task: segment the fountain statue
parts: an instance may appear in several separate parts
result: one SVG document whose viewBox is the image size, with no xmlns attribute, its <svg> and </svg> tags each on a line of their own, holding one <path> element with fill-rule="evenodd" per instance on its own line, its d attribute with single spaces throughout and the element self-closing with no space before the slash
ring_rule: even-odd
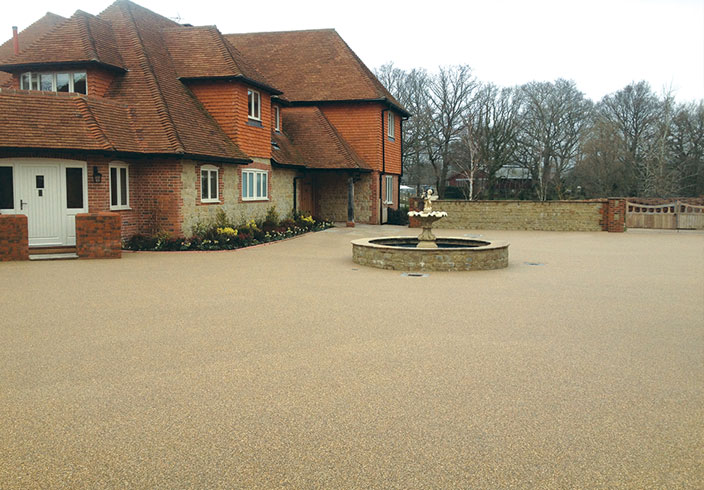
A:
<svg viewBox="0 0 704 490">
<path fill-rule="evenodd" d="M 447 216 L 447 213 L 443 211 L 432 211 L 432 201 L 439 199 L 434 195 L 432 189 L 427 189 L 422 196 L 424 203 L 423 211 L 409 211 L 407 216 L 417 218 L 419 221 L 423 230 L 418 237 L 418 241 L 417 248 L 438 248 L 436 241 L 436 237 L 432 232 L 432 226 L 435 221 Z"/>
</svg>

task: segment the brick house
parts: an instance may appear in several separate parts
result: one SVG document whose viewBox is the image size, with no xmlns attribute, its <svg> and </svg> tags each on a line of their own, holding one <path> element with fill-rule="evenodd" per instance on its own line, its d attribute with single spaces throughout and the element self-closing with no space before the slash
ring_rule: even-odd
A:
<svg viewBox="0 0 704 490">
<path fill-rule="evenodd" d="M 273 205 L 282 217 L 297 209 L 334 221 L 383 222 L 386 209 L 398 207 L 401 166 L 401 121 L 409 115 L 333 30 L 222 35 L 215 26 L 197 27 L 180 25 L 127 0 L 118 0 L 97 16 L 78 11 L 68 19 L 50 13 L 0 46 L 0 214 L 27 215 L 29 247 L 75 245 L 75 216 L 79 213 L 116 212 L 121 218 L 123 239 L 137 233 L 165 232 L 189 236 L 194 225 L 209 219 L 220 209 L 238 219 L 262 218 Z"/>
</svg>

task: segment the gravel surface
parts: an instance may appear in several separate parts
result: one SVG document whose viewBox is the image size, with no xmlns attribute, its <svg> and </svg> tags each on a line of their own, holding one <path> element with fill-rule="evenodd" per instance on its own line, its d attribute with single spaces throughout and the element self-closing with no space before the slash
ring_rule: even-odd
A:
<svg viewBox="0 0 704 490">
<path fill-rule="evenodd" d="M 405 228 L 361 226 L 334 229 L 274 244 L 229 252 L 125 253 L 121 260 L 0 263 L 0 488 L 483 488 L 704 488 L 704 233 L 630 232 L 623 234 L 438 230 L 438 236 L 472 234 L 511 242 L 509 268 L 493 271 L 434 273 L 419 278 L 353 264 L 350 241 L 355 238 L 416 233 Z"/>
</svg>

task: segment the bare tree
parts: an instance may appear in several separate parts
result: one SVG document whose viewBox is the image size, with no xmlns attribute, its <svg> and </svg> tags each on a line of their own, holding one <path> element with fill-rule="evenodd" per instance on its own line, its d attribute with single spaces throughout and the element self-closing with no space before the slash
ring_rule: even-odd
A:
<svg viewBox="0 0 704 490">
<path fill-rule="evenodd" d="M 669 152 L 675 164 L 680 193 L 683 196 L 695 196 L 704 195 L 704 100 L 696 104 L 680 105 L 677 109 L 672 121 L 668 144 Z"/>
<path fill-rule="evenodd" d="M 656 138 L 657 123 L 662 114 L 662 106 L 658 98 L 645 81 L 629 85 L 616 93 L 604 97 L 599 105 L 599 114 L 605 119 L 612 122 L 619 136 L 623 147 L 622 160 L 630 185 L 628 195 L 653 195 L 654 180 L 646 157 L 651 151 L 651 147 Z"/>
<path fill-rule="evenodd" d="M 395 67 L 390 62 L 376 70 L 376 75 L 394 96 L 413 116 L 403 123 L 403 151 L 402 158 L 403 164 L 404 182 L 416 186 L 417 191 L 420 195 L 422 185 L 428 183 L 434 176 L 427 155 L 428 141 L 432 139 L 431 128 L 432 111 L 429 100 L 429 88 L 431 77 L 424 69 L 414 69 L 408 72 Z"/>
<path fill-rule="evenodd" d="M 614 124 L 610 121 L 598 117 L 592 124 L 585 136 L 582 153 L 575 166 L 571 176 L 572 186 L 575 190 L 580 189 L 577 195 L 592 198 L 601 197 L 624 196 L 629 184 L 626 178 L 624 170 L 623 147 Z"/>
<path fill-rule="evenodd" d="M 539 200 L 547 200 L 552 189 L 562 198 L 563 181 L 566 173 L 576 162 L 579 154 L 581 137 L 587 122 L 591 104 L 576 87 L 573 81 L 559 79 L 555 82 L 533 82 L 522 86 L 523 100 L 522 121 L 519 139 L 518 161 L 531 172 L 535 184 L 536 194 Z"/>
<path fill-rule="evenodd" d="M 425 141 L 425 153 L 434 172 L 438 193 L 441 198 L 445 196 L 446 181 L 452 162 L 451 151 L 453 142 L 457 141 L 465 126 L 466 117 L 468 108 L 474 96 L 478 84 L 472 73 L 471 68 L 465 65 L 441 67 L 436 75 L 431 78 L 429 86 L 429 101 L 428 128 L 430 138 Z"/>
<path fill-rule="evenodd" d="M 516 163 L 516 157 L 518 138 L 520 127 L 519 115 L 521 107 L 521 94 L 519 90 L 511 88 L 499 88 L 491 83 L 483 85 L 471 107 L 469 119 L 477 146 L 477 150 L 481 161 L 481 168 L 487 179 L 487 197 L 492 200 L 495 196 L 496 186 L 496 174 L 504 166 Z"/>
</svg>

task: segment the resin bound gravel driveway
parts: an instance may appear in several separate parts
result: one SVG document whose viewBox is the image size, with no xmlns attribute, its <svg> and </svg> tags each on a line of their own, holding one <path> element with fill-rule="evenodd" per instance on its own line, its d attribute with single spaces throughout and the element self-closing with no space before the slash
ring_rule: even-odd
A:
<svg viewBox="0 0 704 490">
<path fill-rule="evenodd" d="M 484 488 L 704 488 L 704 234 L 664 232 L 592 233 L 439 231 L 439 235 L 474 233 L 511 242 L 509 268 L 496 271 L 431 274 L 427 277 L 404 277 L 398 272 L 364 268 L 351 262 L 351 239 L 377 235 L 418 234 L 404 228 L 360 226 L 353 229 L 340 228 L 240 251 L 205 253 L 125 253 L 122 260 L 0 263 L 0 488 Z"/>
</svg>

